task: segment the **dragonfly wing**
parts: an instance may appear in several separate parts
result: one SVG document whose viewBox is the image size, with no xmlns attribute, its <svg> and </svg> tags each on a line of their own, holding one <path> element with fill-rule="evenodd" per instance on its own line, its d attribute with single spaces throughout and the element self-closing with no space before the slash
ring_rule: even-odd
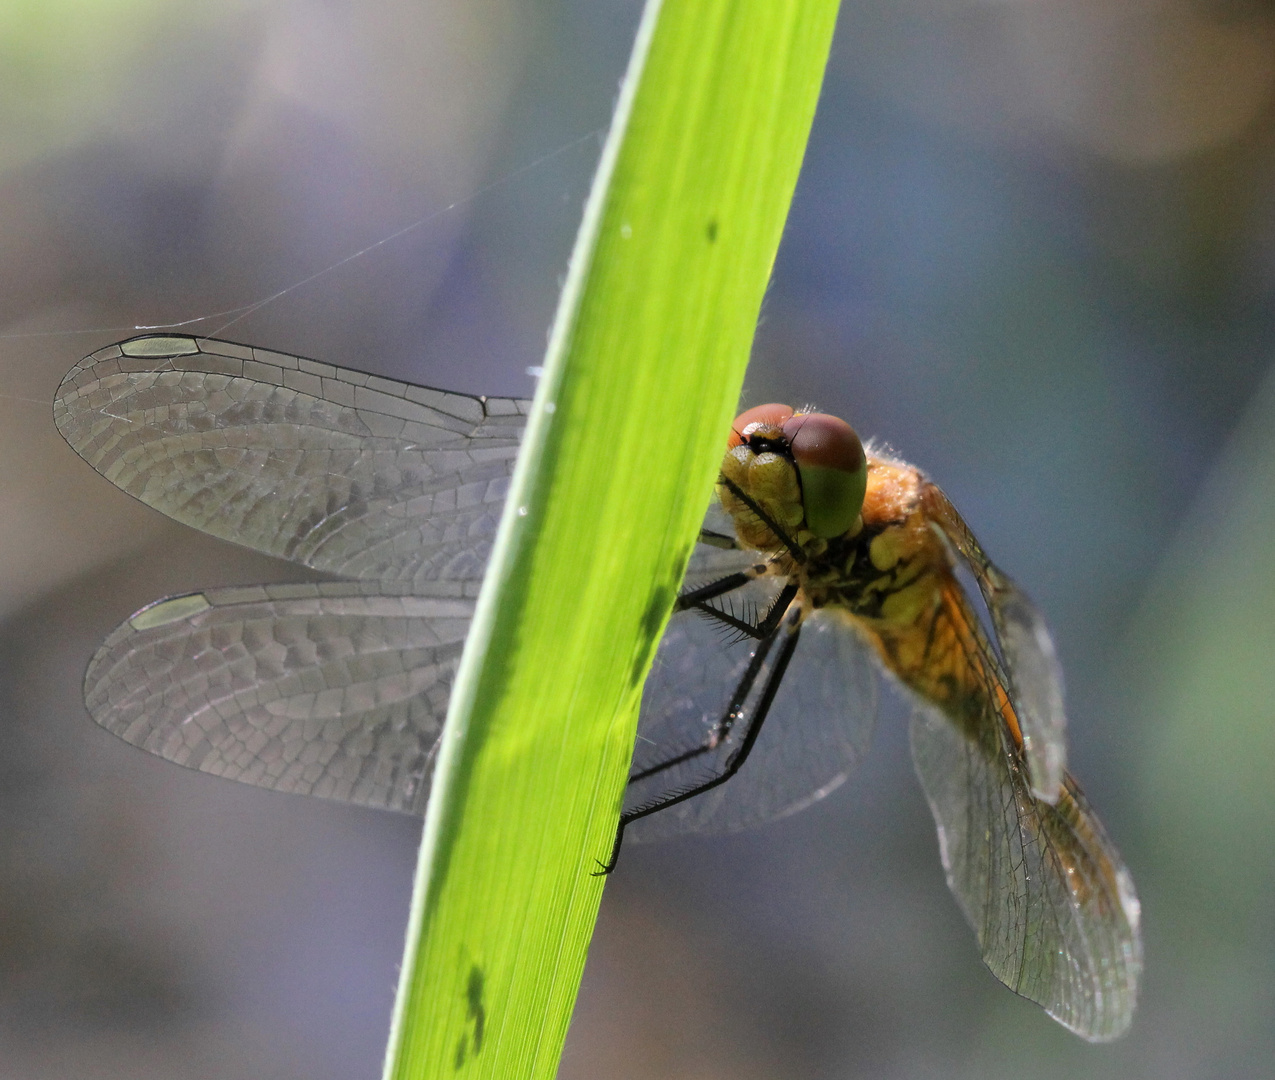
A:
<svg viewBox="0 0 1275 1080">
<path fill-rule="evenodd" d="M 765 554 L 737 545 L 733 523 L 715 496 L 707 511 L 701 530 L 701 542 L 696 544 L 689 561 L 683 585 L 684 591 L 700 587 L 767 561 Z"/>
<path fill-rule="evenodd" d="M 1062 788 L 1066 763 L 1066 718 L 1063 701 L 1062 674 L 1050 633 L 1043 617 L 1024 591 L 988 559 L 959 513 L 938 487 L 927 481 L 922 496 L 928 514 L 972 571 L 992 618 L 1008 678 L 1010 695 L 1022 730 L 1025 753 L 1033 792 L 1046 802 L 1055 802 Z"/>
<path fill-rule="evenodd" d="M 1087 1040 L 1106 1041 L 1120 1036 L 1130 1024 L 1136 1001 L 1141 962 L 1138 901 L 1128 871 L 1075 783 L 1065 774 L 1054 804 L 1035 798 L 997 723 L 987 722 L 976 739 L 966 736 L 934 707 L 921 704 L 914 715 L 911 732 L 914 761 L 936 821 L 941 855 L 948 883 L 977 934 L 984 962 L 1011 989 L 1043 1006 L 1050 1015 Z"/>
<path fill-rule="evenodd" d="M 344 576 L 415 586 L 439 580 L 473 584 L 456 592 L 474 595 L 485 568 L 525 420 L 527 402 L 501 398 L 479 398 L 437 391 L 299 358 L 209 339 L 150 335 L 103 349 L 82 361 L 61 383 L 55 401 L 55 420 L 70 446 L 116 486 L 178 521 L 256 550 Z"/>
<path fill-rule="evenodd" d="M 845 619 L 832 612 L 819 612 L 803 623 L 800 641 L 756 743 L 740 772 L 725 784 L 631 824 L 627 834 L 641 841 L 690 832 L 722 833 L 749 827 L 796 812 L 838 787 L 866 753 L 876 710 L 876 674 L 863 644 Z M 661 642 L 644 693 L 632 774 L 703 744 L 722 717 L 756 647 L 755 640 L 731 640 L 731 631 L 695 610 L 675 614 Z M 779 650 L 777 644 L 729 736 L 710 752 L 630 786 L 625 805 L 630 811 L 670 791 L 688 790 L 719 770 L 726 756 L 737 747 Z M 730 595 L 735 613 L 753 616 L 763 612 L 778 590 L 766 579 Z"/>
<path fill-rule="evenodd" d="M 96 722 L 133 744 L 181 765 L 263 787 L 418 814 L 425 809 L 436 746 L 473 605 L 468 599 L 385 594 L 382 584 L 323 583 L 212 590 L 164 600 L 141 610 L 109 636 L 92 659 L 85 681 L 85 701 Z"/>
</svg>

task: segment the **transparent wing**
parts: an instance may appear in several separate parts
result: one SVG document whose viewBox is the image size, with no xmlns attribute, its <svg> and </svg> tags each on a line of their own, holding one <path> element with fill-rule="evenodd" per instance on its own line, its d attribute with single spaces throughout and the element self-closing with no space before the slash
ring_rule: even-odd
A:
<svg viewBox="0 0 1275 1080">
<path fill-rule="evenodd" d="M 722 833 L 752 826 L 798 811 L 839 786 L 866 753 L 876 710 L 876 683 L 873 665 L 849 621 L 835 612 L 820 612 L 805 621 L 795 654 L 751 754 L 739 773 L 725 784 L 631 824 L 626 834 L 640 841 L 695 831 Z M 662 641 L 645 688 L 632 773 L 702 744 L 722 716 L 757 644 L 751 640 L 730 640 L 731 631 L 694 610 L 675 614 Z M 703 781 L 736 746 L 771 668 L 767 663 L 733 730 L 711 753 L 629 786 L 625 808 L 638 808 L 664 792 L 686 790 Z M 764 613 L 778 589 L 770 578 L 730 594 L 736 614 Z"/>
<path fill-rule="evenodd" d="M 965 734 L 935 707 L 921 704 L 914 715 L 911 732 L 914 761 L 934 815 L 947 881 L 977 934 L 985 964 L 1010 988 L 1043 1006 L 1059 1022 L 1091 1042 L 1112 1040 L 1128 1029 L 1134 1009 L 1141 966 L 1140 911 L 1130 875 L 1075 783 L 1065 773 L 1054 804 L 1035 798 L 999 720 L 988 716 L 975 734 Z"/>
<path fill-rule="evenodd" d="M 180 336 L 147 336 L 99 350 L 68 372 L 55 397 L 55 420 L 70 446 L 116 486 L 174 519 L 221 538 L 331 573 L 410 586 L 441 581 L 458 582 L 457 595 L 475 595 L 485 567 L 525 421 L 527 402 L 501 398 L 478 398 L 432 390 L 316 362 L 215 340 Z"/>
<path fill-rule="evenodd" d="M 1037 797 L 1051 803 L 1060 797 L 1065 775 L 1066 755 L 1066 717 L 1063 703 L 1062 674 L 1047 624 L 1025 592 L 990 561 L 951 502 L 938 487 L 926 481 L 921 495 L 929 519 L 937 522 L 948 541 L 964 559 L 975 578 L 993 620 L 1008 679 L 1008 690 L 1020 723 L 1031 786 Z"/>
<path fill-rule="evenodd" d="M 707 511 L 702 527 L 701 536 L 708 534 L 719 539 L 714 542 L 701 542 L 696 544 L 689 562 L 683 585 L 684 589 L 696 588 L 766 561 L 766 556 L 756 551 L 740 546 L 721 546 L 726 543 L 735 545 L 735 527 L 715 496 Z"/>
<path fill-rule="evenodd" d="M 382 584 L 325 583 L 212 590 L 164 600 L 142 609 L 109 636 L 92 659 L 85 681 L 85 701 L 96 722 L 131 743 L 181 765 L 255 785 L 412 813 L 424 812 L 436 745 L 473 605 L 468 599 L 385 594 Z"/>
</svg>

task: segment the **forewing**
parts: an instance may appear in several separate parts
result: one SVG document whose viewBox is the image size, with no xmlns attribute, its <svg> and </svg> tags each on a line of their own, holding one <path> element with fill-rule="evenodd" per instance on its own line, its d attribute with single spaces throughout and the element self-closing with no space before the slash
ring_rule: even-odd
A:
<svg viewBox="0 0 1275 1080">
<path fill-rule="evenodd" d="M 1022 730 L 1025 754 L 1032 788 L 1037 797 L 1053 803 L 1060 795 L 1066 766 L 1066 717 L 1063 702 L 1061 667 L 1045 621 L 1024 591 L 990 561 L 953 505 L 938 487 L 926 481 L 921 495 L 928 515 L 968 565 L 977 582 L 994 624 L 1009 684 L 1008 689 Z"/>
<path fill-rule="evenodd" d="M 947 881 L 977 934 L 984 962 L 1008 987 L 1043 1006 L 1050 1015 L 1087 1040 L 1106 1041 L 1120 1036 L 1130 1024 L 1136 1001 L 1141 962 L 1138 901 L 1128 871 L 1075 783 L 1065 773 L 1055 804 L 1035 798 L 997 720 L 989 716 L 976 736 L 966 736 L 933 706 L 920 705 L 911 726 L 914 761 L 934 815 Z"/>
<path fill-rule="evenodd" d="M 805 620 L 798 645 L 757 741 L 741 771 L 725 784 L 632 823 L 627 834 L 641 841 L 689 832 L 721 833 L 749 827 L 796 812 L 838 787 L 866 753 L 876 710 L 875 669 L 852 627 L 835 612 L 820 612 Z M 694 610 L 675 614 L 660 645 L 644 692 L 633 774 L 702 745 L 722 717 L 758 643 L 731 637 L 734 632 Z M 687 790 L 717 772 L 742 738 L 783 641 L 774 649 L 729 736 L 712 751 L 630 786 L 625 809 L 633 810 L 668 792 Z M 778 589 L 766 580 L 730 595 L 735 614 L 762 614 Z"/>
<path fill-rule="evenodd" d="M 164 600 L 144 608 L 114 631 L 95 654 L 85 678 L 85 699 L 96 722 L 131 743 L 181 765 L 263 787 L 412 813 L 424 812 L 436 746 L 473 605 L 468 599 L 384 594 L 382 586 L 351 582 L 212 590 Z"/>
<path fill-rule="evenodd" d="M 456 595 L 475 595 L 486 565 L 525 420 L 527 402 L 450 394 L 312 361 L 209 339 L 150 335 L 106 348 L 88 357 L 68 374 L 57 391 L 54 417 L 67 442 L 99 472 L 123 490 L 174 519 L 215 536 L 331 573 L 416 587 L 439 581 L 456 582 Z"/>
</svg>

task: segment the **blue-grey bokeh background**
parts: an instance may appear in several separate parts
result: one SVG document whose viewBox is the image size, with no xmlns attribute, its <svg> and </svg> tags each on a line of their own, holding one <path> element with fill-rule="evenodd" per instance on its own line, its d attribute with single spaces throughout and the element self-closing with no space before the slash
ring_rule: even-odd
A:
<svg viewBox="0 0 1275 1080">
<path fill-rule="evenodd" d="M 561 1074 L 564 1078 L 1266 1077 L 1275 1058 L 1275 384 L 1261 389 L 1273 357 L 1275 14 L 1257 2 L 1205 7 L 1180 0 L 849 0 L 845 5 L 810 149 L 759 332 L 746 397 L 819 404 L 926 467 L 956 500 L 991 554 L 1034 593 L 1052 621 L 1068 677 L 1073 765 L 1132 867 L 1144 901 L 1148 961 L 1143 1004 L 1131 1036 L 1111 1048 L 1086 1047 L 988 976 L 941 876 L 932 824 L 909 765 L 902 711 L 887 708 L 862 775 L 813 809 L 750 835 L 630 849 L 609 884 Z M 229 0 L 43 0 L 0 11 L 0 1015 L 0 1077 L 340 1080 L 379 1075 L 420 825 L 412 820 L 235 786 L 149 758 L 94 727 L 80 705 L 79 677 L 96 643 L 129 612 L 160 595 L 217 583 L 282 580 L 302 573 L 181 529 L 115 491 L 61 444 L 48 408 L 59 378 L 81 356 L 144 325 L 199 318 L 198 330 L 458 390 L 527 394 L 639 8 L 635 0 Z M 424 224 L 311 281 L 311 275 L 417 221 Z M 289 289 L 248 316 L 215 315 Z"/>
</svg>

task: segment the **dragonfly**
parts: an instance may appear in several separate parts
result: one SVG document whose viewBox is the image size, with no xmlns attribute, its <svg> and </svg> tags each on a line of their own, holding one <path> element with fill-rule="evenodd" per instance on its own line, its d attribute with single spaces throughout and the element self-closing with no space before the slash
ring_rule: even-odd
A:
<svg viewBox="0 0 1275 1080">
<path fill-rule="evenodd" d="M 728 832 L 790 815 L 835 790 L 866 755 L 882 677 L 912 703 L 912 759 L 934 816 L 947 883 L 976 934 L 983 960 L 996 977 L 1087 1041 L 1107 1041 L 1125 1033 L 1135 1012 L 1142 961 L 1139 902 L 1128 869 L 1067 769 L 1060 667 L 1045 622 L 1023 590 L 989 560 L 950 500 L 918 469 L 860 439 L 840 418 L 768 404 L 743 412 L 733 424 L 712 505 L 644 690 L 636 746 L 610 869 L 626 833 L 640 840 L 691 832 Z M 85 703 L 94 720 L 129 743 L 187 767 L 266 788 L 422 815 L 448 700 L 531 404 L 519 399 L 456 394 L 231 342 L 177 335 L 143 335 L 95 352 L 70 371 L 55 394 L 55 423 L 72 448 L 115 486 L 181 524 L 327 574 L 338 580 L 211 589 L 162 599 L 133 614 L 102 642 L 85 673 Z"/>
</svg>

